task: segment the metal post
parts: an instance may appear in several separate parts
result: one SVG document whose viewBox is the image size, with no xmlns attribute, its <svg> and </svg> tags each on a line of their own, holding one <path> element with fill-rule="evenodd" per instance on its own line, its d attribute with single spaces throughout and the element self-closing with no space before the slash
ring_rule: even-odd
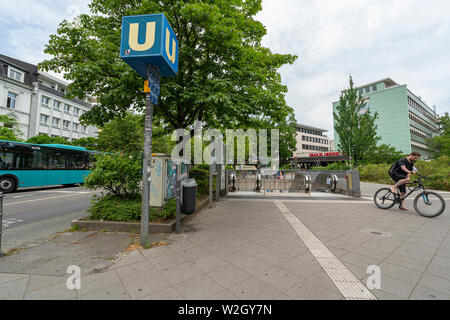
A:
<svg viewBox="0 0 450 320">
<path fill-rule="evenodd" d="M 148 92 L 146 95 L 146 104 L 145 127 L 144 153 L 143 168 L 143 184 L 142 201 L 141 224 L 140 240 L 141 246 L 145 246 L 148 244 L 149 236 L 149 221 L 150 199 L 151 177 L 152 151 L 152 131 L 153 109 L 153 105 L 150 99 L 150 95 Z M 150 77 L 150 69 L 148 69 L 148 77 Z"/>
<path fill-rule="evenodd" d="M 213 165 L 211 162 L 209 172 L 209 207 L 212 207 L 212 201 L 213 201 L 212 197 L 213 179 Z"/>
<path fill-rule="evenodd" d="M 180 162 L 177 166 L 176 175 L 176 232 L 177 234 L 181 233 L 181 180 L 180 182 L 181 174 L 181 160 L 180 158 Z"/>
<path fill-rule="evenodd" d="M 219 201 L 220 196 L 221 182 L 221 165 L 219 164 L 217 165 L 216 166 L 216 199 L 214 200 Z"/>
<path fill-rule="evenodd" d="M 2 228 L 3 210 L 3 202 L 4 196 L 2 192 L 0 192 L 0 257 L 3 257 L 5 255 L 1 249 L 2 238 L 3 226 Z"/>
</svg>

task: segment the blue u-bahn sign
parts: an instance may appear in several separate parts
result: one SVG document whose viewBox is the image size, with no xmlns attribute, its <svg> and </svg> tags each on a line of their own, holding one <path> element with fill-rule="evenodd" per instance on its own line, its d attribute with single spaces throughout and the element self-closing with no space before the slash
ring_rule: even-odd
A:
<svg viewBox="0 0 450 320">
<path fill-rule="evenodd" d="M 179 45 L 178 40 L 173 30 L 164 14 L 151 14 L 153 15 L 129 16 L 123 17 L 122 22 L 122 27 L 121 50 L 120 55 L 122 59 L 144 78 L 147 78 L 147 66 L 151 65 L 157 68 L 161 77 L 175 76 L 178 72 L 178 63 Z"/>
</svg>

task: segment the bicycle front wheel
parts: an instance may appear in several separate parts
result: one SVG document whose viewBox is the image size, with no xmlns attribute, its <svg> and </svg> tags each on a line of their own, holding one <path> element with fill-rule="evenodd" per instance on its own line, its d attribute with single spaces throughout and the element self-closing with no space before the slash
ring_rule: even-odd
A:
<svg viewBox="0 0 450 320">
<path fill-rule="evenodd" d="M 446 204 L 443 198 L 438 194 L 434 192 L 429 192 L 427 191 L 423 193 L 418 195 L 417 196 L 414 201 L 414 208 L 421 216 L 429 218 L 433 218 L 438 216 L 444 212 Z"/>
<path fill-rule="evenodd" d="M 374 202 L 377 207 L 381 209 L 388 209 L 392 208 L 395 204 L 396 196 L 391 192 L 390 188 L 384 188 L 377 191 L 374 196 Z"/>
</svg>

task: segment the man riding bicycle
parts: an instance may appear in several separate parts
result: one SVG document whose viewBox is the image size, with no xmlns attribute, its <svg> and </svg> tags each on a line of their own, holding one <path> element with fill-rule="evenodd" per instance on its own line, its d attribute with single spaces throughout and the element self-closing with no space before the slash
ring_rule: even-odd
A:
<svg viewBox="0 0 450 320">
<path fill-rule="evenodd" d="M 390 177 L 397 183 L 391 188 L 391 192 L 398 195 L 397 188 L 400 190 L 400 196 L 402 200 L 406 194 L 406 184 L 410 182 L 410 174 L 417 174 L 414 170 L 414 162 L 418 160 L 422 156 L 417 152 L 413 152 L 407 157 L 399 159 L 401 160 L 396 161 L 394 165 L 392 165 L 389 171 Z M 411 211 L 405 207 L 403 201 L 399 209 Z"/>
</svg>

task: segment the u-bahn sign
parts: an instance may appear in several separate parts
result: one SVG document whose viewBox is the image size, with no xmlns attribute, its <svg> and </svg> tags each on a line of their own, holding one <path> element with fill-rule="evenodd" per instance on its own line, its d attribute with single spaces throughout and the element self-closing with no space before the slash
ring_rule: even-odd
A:
<svg viewBox="0 0 450 320">
<path fill-rule="evenodd" d="M 120 57 L 140 75 L 144 78 L 148 77 L 147 72 L 147 68 L 150 64 L 158 69 L 159 76 L 163 77 L 174 76 L 178 73 L 178 57 L 179 45 L 178 40 L 173 30 L 164 14 L 150 14 L 152 15 L 130 16 L 123 17 L 122 22 L 122 33 Z"/>
</svg>

